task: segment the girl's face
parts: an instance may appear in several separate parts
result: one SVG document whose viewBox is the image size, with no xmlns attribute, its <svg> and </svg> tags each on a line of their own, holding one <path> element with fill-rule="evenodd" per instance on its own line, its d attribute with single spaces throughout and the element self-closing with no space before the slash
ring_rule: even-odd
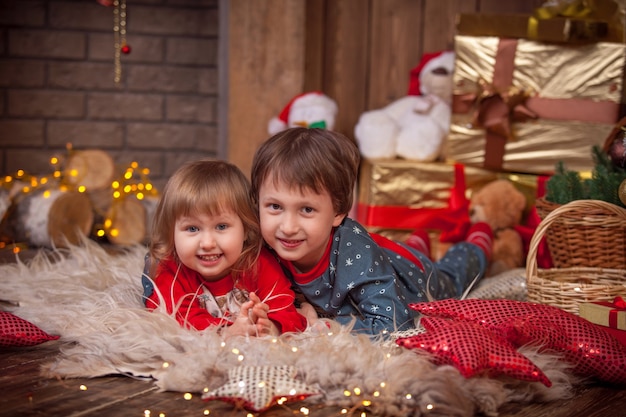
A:
<svg viewBox="0 0 626 417">
<path fill-rule="evenodd" d="M 198 272 L 208 281 L 216 281 L 229 274 L 233 265 L 242 253 L 245 236 L 244 226 L 239 216 L 235 213 L 230 211 L 214 216 L 206 214 L 195 214 L 178 218 L 175 225 L 174 238 L 175 249 L 179 259 L 187 267 Z"/>
<path fill-rule="evenodd" d="M 346 216 L 336 214 L 334 210 L 331 197 L 327 191 L 317 195 L 313 190 L 306 189 L 301 192 L 297 189 L 293 189 L 281 182 L 275 184 L 270 177 L 262 183 L 259 192 L 259 204 L 261 229 L 263 237 L 269 246 L 273 248 L 282 259 L 289 261 L 301 272 L 306 272 L 313 268 L 321 259 L 325 251 L 331 235 L 332 228 L 339 225 Z"/>
</svg>

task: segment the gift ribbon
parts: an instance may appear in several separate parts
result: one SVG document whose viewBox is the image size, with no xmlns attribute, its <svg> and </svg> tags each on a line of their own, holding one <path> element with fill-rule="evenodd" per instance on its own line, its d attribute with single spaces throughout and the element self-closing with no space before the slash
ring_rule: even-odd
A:
<svg viewBox="0 0 626 417">
<path fill-rule="evenodd" d="M 483 167 L 493 170 L 501 170 L 507 141 L 513 137 L 511 126 L 512 122 L 521 122 L 537 118 L 578 121 L 594 123 L 614 124 L 619 115 L 619 103 L 578 99 L 559 99 L 536 97 L 529 97 L 529 92 L 513 87 L 513 75 L 518 41 L 514 39 L 501 38 L 498 44 L 493 72 L 493 80 L 491 84 L 481 80 L 478 81 L 478 91 L 453 95 L 452 112 L 459 114 L 475 111 L 473 122 L 476 127 L 484 128 L 486 141 Z"/>
</svg>

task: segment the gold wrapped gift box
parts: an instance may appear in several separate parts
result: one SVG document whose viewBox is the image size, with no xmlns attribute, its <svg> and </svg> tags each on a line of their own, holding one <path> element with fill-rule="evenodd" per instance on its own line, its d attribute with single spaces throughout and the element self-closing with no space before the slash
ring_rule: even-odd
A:
<svg viewBox="0 0 626 417">
<path fill-rule="evenodd" d="M 594 168 L 590 149 L 595 143 L 601 146 L 618 119 L 623 91 L 623 77 L 626 58 L 626 48 L 624 44 L 606 42 L 573 45 L 544 43 L 520 39 L 509 39 L 487 36 L 456 36 L 453 109 L 450 130 L 443 153 L 447 159 L 493 170 L 539 174 L 552 173 L 557 161 L 564 161 L 569 170 L 588 171 Z"/>
<path fill-rule="evenodd" d="M 596 324 L 603 326 L 621 330 L 626 330 L 626 307 L 623 300 L 621 298 L 619 302 L 589 302 L 581 303 L 579 307 L 579 316 L 589 321 Z"/>
<path fill-rule="evenodd" d="M 615 0 L 569 0 L 557 2 L 548 2 L 534 10 L 533 14 L 473 13 L 459 13 L 456 18 L 456 31 L 457 35 L 482 36 L 496 36 L 506 38 L 522 38 L 545 42 L 588 42 L 593 41 L 624 42 L 623 17 L 623 9 L 626 5 L 620 6 Z"/>
<path fill-rule="evenodd" d="M 356 219 L 371 232 L 378 233 L 393 240 L 404 241 L 415 228 L 430 229 L 435 257 L 446 247 L 439 242 L 440 232 L 444 230 L 454 233 L 452 229 L 461 225 L 464 217 L 467 213 L 469 200 L 472 193 L 486 184 L 499 178 L 510 179 L 526 196 L 532 206 L 537 186 L 537 177 L 533 175 L 520 175 L 494 172 L 480 168 L 445 162 L 420 162 L 401 159 L 392 159 L 370 160 L 364 159 L 360 171 L 357 212 Z"/>
<path fill-rule="evenodd" d="M 474 36 L 495 36 L 511 38 L 524 38 L 548 42 L 566 42 L 610 40 L 614 41 L 615 35 L 609 32 L 608 22 L 602 21 L 561 17 L 556 17 L 549 19 L 537 19 L 532 16 L 524 14 L 495 14 L 464 13 L 457 15 L 456 34 Z"/>
</svg>

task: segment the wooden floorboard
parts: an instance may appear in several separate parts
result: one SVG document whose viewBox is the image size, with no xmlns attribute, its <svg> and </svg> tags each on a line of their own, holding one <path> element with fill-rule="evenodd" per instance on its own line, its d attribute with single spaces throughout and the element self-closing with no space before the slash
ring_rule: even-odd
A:
<svg viewBox="0 0 626 417">
<path fill-rule="evenodd" d="M 134 379 L 126 376 L 114 376 L 57 380 L 40 377 L 40 366 L 47 361 L 53 360 L 61 343 L 57 341 L 31 347 L 0 349 L 0 416 L 13 417 L 45 416 L 50 417 L 62 416 L 75 417 L 85 416 L 94 417 L 199 417 L 204 416 L 245 417 L 248 413 L 229 404 L 218 401 L 206 402 L 201 399 L 199 394 L 193 394 L 189 400 L 184 397 L 184 393 L 174 392 L 160 392 L 151 381 Z M 500 411 L 499 417 L 626 417 L 626 390 L 606 385 L 581 386 L 574 398 L 545 404 L 506 404 Z M 310 417 L 339 417 L 348 415 L 337 407 L 328 407 L 302 402 L 291 404 L 287 407 L 276 407 L 259 414 L 258 417 L 270 417 L 305 416 L 299 411 L 302 406 L 308 408 Z M 361 411 L 357 411 L 352 416 L 361 417 Z"/>
</svg>

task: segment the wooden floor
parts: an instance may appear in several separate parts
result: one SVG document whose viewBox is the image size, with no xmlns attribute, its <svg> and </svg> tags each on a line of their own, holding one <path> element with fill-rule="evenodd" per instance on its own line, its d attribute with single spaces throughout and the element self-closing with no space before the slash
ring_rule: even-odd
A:
<svg viewBox="0 0 626 417">
<path fill-rule="evenodd" d="M 238 410 L 229 404 L 217 401 L 209 402 L 203 401 L 198 394 L 186 399 L 183 393 L 158 392 L 151 381 L 138 380 L 123 376 L 114 376 L 89 379 L 69 379 L 61 380 L 42 378 L 38 372 L 41 364 L 54 358 L 61 342 L 53 341 L 38 346 L 7 349 L 0 348 L 0 415 L 9 417 L 40 416 L 54 417 L 58 416 L 139 417 L 199 417 L 203 416 L 242 417 L 249 415 L 243 410 Z M 529 405 L 507 404 L 500 412 L 500 417 L 615 417 L 626 416 L 626 390 L 604 386 L 582 387 L 573 399 L 544 404 L 533 404 Z M 282 406 L 277 406 L 259 414 L 260 417 L 306 416 L 300 407 L 306 407 L 312 417 L 350 416 L 339 408 L 327 407 L 301 402 L 289 404 L 289 408 Z M 361 415 L 362 409 L 351 414 L 356 417 L 369 416 L 369 412 Z"/>
</svg>

